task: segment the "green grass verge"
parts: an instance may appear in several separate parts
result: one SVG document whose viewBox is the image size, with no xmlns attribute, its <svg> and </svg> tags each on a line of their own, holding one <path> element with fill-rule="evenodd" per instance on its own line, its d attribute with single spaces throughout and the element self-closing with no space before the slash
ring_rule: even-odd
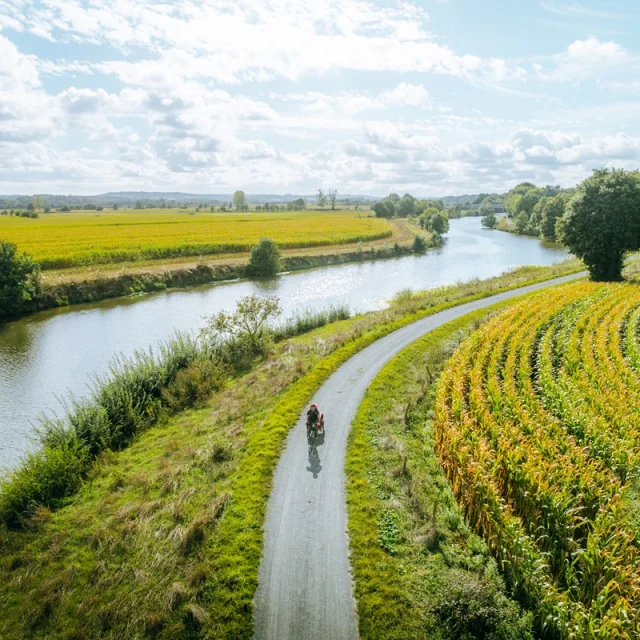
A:
<svg viewBox="0 0 640 640">
<path fill-rule="evenodd" d="M 253 631 L 252 608 L 263 544 L 263 529 L 268 497 L 271 491 L 273 473 L 289 431 L 314 393 L 339 366 L 355 354 L 386 335 L 422 318 L 463 303 L 483 298 L 515 287 L 506 286 L 492 291 L 483 291 L 412 312 L 377 327 L 342 347 L 319 363 L 305 376 L 294 384 L 274 405 L 269 416 L 260 429 L 251 430 L 255 433 L 250 440 L 233 491 L 233 498 L 220 525 L 218 541 L 214 549 L 216 577 L 206 596 L 207 607 L 216 621 L 213 635 L 206 637 L 251 638 Z M 400 305 L 410 308 L 417 298 L 405 298 Z"/>
<path fill-rule="evenodd" d="M 451 351 L 465 335 L 496 310 L 514 302 L 510 301 L 468 314 L 431 332 L 411 345 L 385 366 L 372 383 L 356 415 L 349 438 L 346 461 L 348 526 L 361 638 L 365 640 L 488 638 L 495 640 L 530 638 L 531 621 L 507 596 L 495 562 L 484 542 L 469 529 L 436 456 L 431 422 L 433 401 L 438 374 Z"/>
<path fill-rule="evenodd" d="M 343 361 L 381 336 L 425 316 L 466 301 L 563 274 L 579 268 L 576 263 L 551 269 L 525 268 L 485 282 L 473 282 L 402 298 L 388 309 L 328 325 L 302 337 L 280 343 L 270 358 L 211 397 L 205 408 L 182 413 L 141 434 L 126 451 L 103 454 L 78 492 L 59 512 L 37 509 L 25 532 L 0 532 L 0 637 L 7 638 L 249 638 L 252 634 L 252 601 L 256 586 L 263 539 L 262 528 L 274 468 L 289 430 L 312 394 Z"/>
</svg>

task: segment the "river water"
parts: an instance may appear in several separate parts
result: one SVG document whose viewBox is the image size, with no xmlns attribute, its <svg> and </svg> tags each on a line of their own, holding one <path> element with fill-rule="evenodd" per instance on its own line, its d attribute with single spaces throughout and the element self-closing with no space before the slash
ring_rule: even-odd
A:
<svg viewBox="0 0 640 640">
<path fill-rule="evenodd" d="M 382 308 L 395 293 L 404 288 L 420 290 L 477 278 L 488 278 L 520 265 L 548 265 L 565 259 L 568 255 L 560 246 L 544 244 L 535 239 L 482 229 L 478 217 L 451 221 L 450 231 L 443 246 L 424 255 L 314 269 L 257 281 L 243 281 L 158 293 L 136 298 L 123 298 L 39 313 L 6 325 L 0 332 L 0 472 L 14 466 L 29 446 L 29 436 L 40 412 L 61 412 L 58 399 L 71 392 L 77 396 L 86 395 L 92 374 L 104 374 L 113 355 L 120 353 L 127 355 L 168 338 L 175 332 L 196 330 L 204 325 L 204 317 L 223 309 L 232 309 L 239 298 L 252 293 L 279 296 L 285 317 L 300 309 L 347 303 L 355 311 L 367 311 Z"/>
</svg>

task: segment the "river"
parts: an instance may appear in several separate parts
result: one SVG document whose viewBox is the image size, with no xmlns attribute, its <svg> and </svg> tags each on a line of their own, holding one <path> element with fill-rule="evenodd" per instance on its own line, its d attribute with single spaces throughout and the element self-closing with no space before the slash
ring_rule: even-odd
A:
<svg viewBox="0 0 640 640">
<path fill-rule="evenodd" d="M 110 360 L 119 352 L 126 355 L 168 338 L 177 331 L 193 331 L 203 326 L 205 317 L 220 310 L 233 308 L 240 297 L 253 293 L 279 296 L 285 316 L 305 307 L 311 308 L 346 303 L 355 311 L 381 309 L 395 293 L 404 288 L 420 290 L 477 278 L 488 278 L 520 265 L 548 265 L 565 259 L 568 255 L 561 247 L 545 244 L 535 239 L 482 229 L 479 217 L 453 220 L 444 246 L 423 255 L 323 268 L 286 274 L 267 280 L 241 281 L 112 300 L 42 312 L 8 324 L 0 332 L 0 473 L 14 466 L 29 446 L 29 436 L 40 412 L 61 412 L 58 399 L 72 393 L 78 397 L 87 394 L 91 375 L 107 373 Z"/>
</svg>

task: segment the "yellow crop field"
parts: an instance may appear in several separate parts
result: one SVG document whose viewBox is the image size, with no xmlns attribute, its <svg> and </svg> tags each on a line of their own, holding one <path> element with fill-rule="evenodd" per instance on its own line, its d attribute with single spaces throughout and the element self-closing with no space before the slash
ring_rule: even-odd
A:
<svg viewBox="0 0 640 640">
<path fill-rule="evenodd" d="M 220 213 L 156 210 L 143 211 L 97 212 L 43 214 L 37 219 L 4 216 L 0 217 L 0 239 L 14 242 L 20 251 L 25 251 L 41 262 L 43 268 L 48 269 L 149 259 L 204 255 L 247 251 L 263 237 L 270 237 L 283 248 L 292 248 L 342 244 L 380 239 L 393 235 L 388 221 L 352 211 L 265 213 Z"/>
<path fill-rule="evenodd" d="M 553 638 L 639 638 L 640 628 L 640 319 L 640 286 L 628 284 L 602 285 L 588 283 L 565 286 L 509 308 L 469 337 L 451 358 L 439 384 L 435 424 L 437 452 L 470 523 L 482 534 L 498 559 L 514 592 L 535 611 L 539 636 Z"/>
</svg>

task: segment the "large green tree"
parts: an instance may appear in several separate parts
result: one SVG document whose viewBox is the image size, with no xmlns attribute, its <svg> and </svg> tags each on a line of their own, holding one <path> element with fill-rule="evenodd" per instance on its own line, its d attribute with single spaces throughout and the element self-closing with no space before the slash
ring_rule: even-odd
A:
<svg viewBox="0 0 640 640">
<path fill-rule="evenodd" d="M 22 312 L 27 304 L 33 300 L 39 292 L 39 282 L 40 270 L 39 265 L 25 254 L 19 255 L 15 244 L 0 240 L 0 320 L 15 316 Z"/>
<path fill-rule="evenodd" d="M 527 182 L 523 182 L 510 190 L 505 196 L 505 209 L 512 218 L 523 212 L 530 216 L 536 203 L 543 194 L 541 189 L 538 189 L 534 184 Z"/>
<path fill-rule="evenodd" d="M 576 194 L 569 203 L 563 217 L 557 226 L 559 237 L 569 250 L 585 262 L 594 281 L 620 281 L 625 252 L 640 249 L 640 173 L 621 170 L 600 169 L 578 187 Z"/>
<path fill-rule="evenodd" d="M 397 205 L 397 209 L 399 217 L 408 217 L 415 212 L 415 198 L 409 194 L 405 194 L 400 200 Z"/>
<path fill-rule="evenodd" d="M 430 230 L 439 235 L 442 235 L 448 232 L 449 228 L 449 221 L 446 213 L 438 211 L 434 214 L 431 217 L 429 225 Z"/>
</svg>

